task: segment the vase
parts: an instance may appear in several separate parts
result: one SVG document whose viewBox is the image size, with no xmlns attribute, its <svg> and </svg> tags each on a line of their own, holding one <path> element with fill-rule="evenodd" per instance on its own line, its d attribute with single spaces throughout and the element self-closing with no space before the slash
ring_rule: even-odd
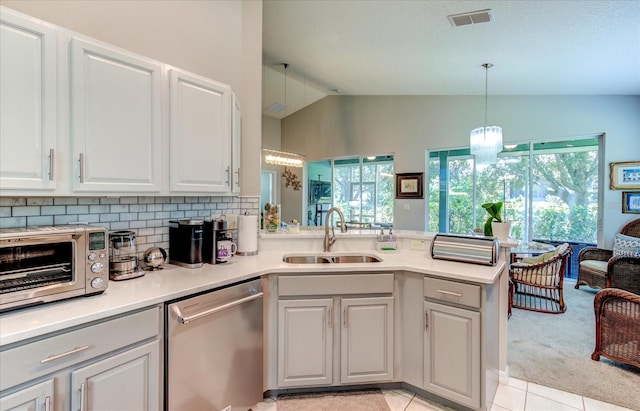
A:
<svg viewBox="0 0 640 411">
<path fill-rule="evenodd" d="M 500 222 L 495 221 L 491 222 L 492 230 L 494 237 L 497 237 L 500 242 L 507 242 L 508 240 L 511 226 L 511 222 Z"/>
</svg>

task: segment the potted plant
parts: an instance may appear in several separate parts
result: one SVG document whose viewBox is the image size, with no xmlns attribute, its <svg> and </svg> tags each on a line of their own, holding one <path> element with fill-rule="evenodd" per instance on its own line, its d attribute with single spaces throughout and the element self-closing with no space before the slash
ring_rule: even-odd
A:
<svg viewBox="0 0 640 411">
<path fill-rule="evenodd" d="M 508 222 L 503 221 L 501 214 L 503 202 L 490 202 L 482 204 L 482 208 L 486 210 L 489 215 L 484 225 L 484 235 L 490 237 L 495 236 L 502 241 L 507 241 L 511 224 Z"/>
</svg>

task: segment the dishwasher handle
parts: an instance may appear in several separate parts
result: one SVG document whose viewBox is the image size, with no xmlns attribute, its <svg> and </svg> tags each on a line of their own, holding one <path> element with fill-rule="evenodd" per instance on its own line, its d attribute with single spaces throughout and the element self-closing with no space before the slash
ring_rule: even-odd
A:
<svg viewBox="0 0 640 411">
<path fill-rule="evenodd" d="M 224 310 L 262 297 L 264 292 L 259 292 L 257 293 L 213 308 L 212 308 L 186 317 L 182 315 L 180 308 L 176 305 L 171 308 L 176 317 L 178 321 L 182 324 L 187 324 L 190 322 L 198 319 Z"/>
</svg>

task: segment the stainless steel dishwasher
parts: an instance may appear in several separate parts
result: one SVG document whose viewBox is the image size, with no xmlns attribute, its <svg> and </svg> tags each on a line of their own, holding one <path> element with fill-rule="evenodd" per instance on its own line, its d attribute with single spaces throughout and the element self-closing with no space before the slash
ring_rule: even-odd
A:
<svg viewBox="0 0 640 411">
<path fill-rule="evenodd" d="M 168 303 L 166 313 L 167 330 L 166 349 L 166 391 L 165 406 L 168 411 L 221 410 L 248 410 L 263 399 L 263 305 L 261 280 L 252 280 L 179 301 Z"/>
</svg>

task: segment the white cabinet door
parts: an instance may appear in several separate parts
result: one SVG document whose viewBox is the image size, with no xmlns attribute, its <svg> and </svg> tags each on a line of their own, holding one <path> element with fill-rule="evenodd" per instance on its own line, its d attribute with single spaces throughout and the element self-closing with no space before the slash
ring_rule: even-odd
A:
<svg viewBox="0 0 640 411">
<path fill-rule="evenodd" d="M 332 381 L 332 375 L 333 321 L 331 309 L 333 305 L 333 299 L 311 299 L 307 300 L 279 300 L 278 305 L 278 386 L 283 387 L 309 386 L 316 385 L 330 385 Z"/>
<path fill-rule="evenodd" d="M 460 404 L 475 408 L 480 407 L 480 313 L 473 311 L 430 302 L 424 302 L 425 323 L 424 340 L 424 388 L 428 391 L 452 400 Z"/>
<path fill-rule="evenodd" d="M 72 410 L 103 411 L 158 411 L 160 402 L 159 341 L 154 341 L 129 350 L 76 370 L 71 373 L 71 400 Z"/>
<path fill-rule="evenodd" d="M 0 398 L 0 411 L 49 411 L 53 409 L 54 399 L 54 380 L 50 379 L 28 387 L 9 395 Z"/>
<path fill-rule="evenodd" d="M 161 107 L 162 64 L 126 51 L 105 46 L 78 38 L 71 39 L 71 129 L 73 148 L 73 187 L 75 191 L 102 192 L 158 192 L 161 188 Z"/>
<path fill-rule="evenodd" d="M 172 68 L 170 74 L 170 189 L 174 192 L 231 192 L 231 91 L 228 86 L 184 71 Z"/>
<path fill-rule="evenodd" d="M 56 115 L 56 31 L 24 17 L 17 15 L 5 8 L 0 8 L 0 21 L 0 185 L 1 189 L 52 190 L 56 188 L 54 174 L 57 126 Z"/>
<path fill-rule="evenodd" d="M 341 347 L 341 383 L 361 383 L 368 382 L 389 381 L 393 380 L 393 343 L 394 339 L 393 312 L 393 297 L 375 297 L 371 298 L 342 298 L 341 303 L 342 310 Z"/>
<path fill-rule="evenodd" d="M 231 186 L 231 192 L 234 194 L 240 194 L 241 160 L 241 140 L 242 136 L 241 129 L 241 108 L 235 94 L 233 94 L 232 105 L 232 137 L 231 148 L 232 152 L 231 165 L 232 169 Z"/>
</svg>

